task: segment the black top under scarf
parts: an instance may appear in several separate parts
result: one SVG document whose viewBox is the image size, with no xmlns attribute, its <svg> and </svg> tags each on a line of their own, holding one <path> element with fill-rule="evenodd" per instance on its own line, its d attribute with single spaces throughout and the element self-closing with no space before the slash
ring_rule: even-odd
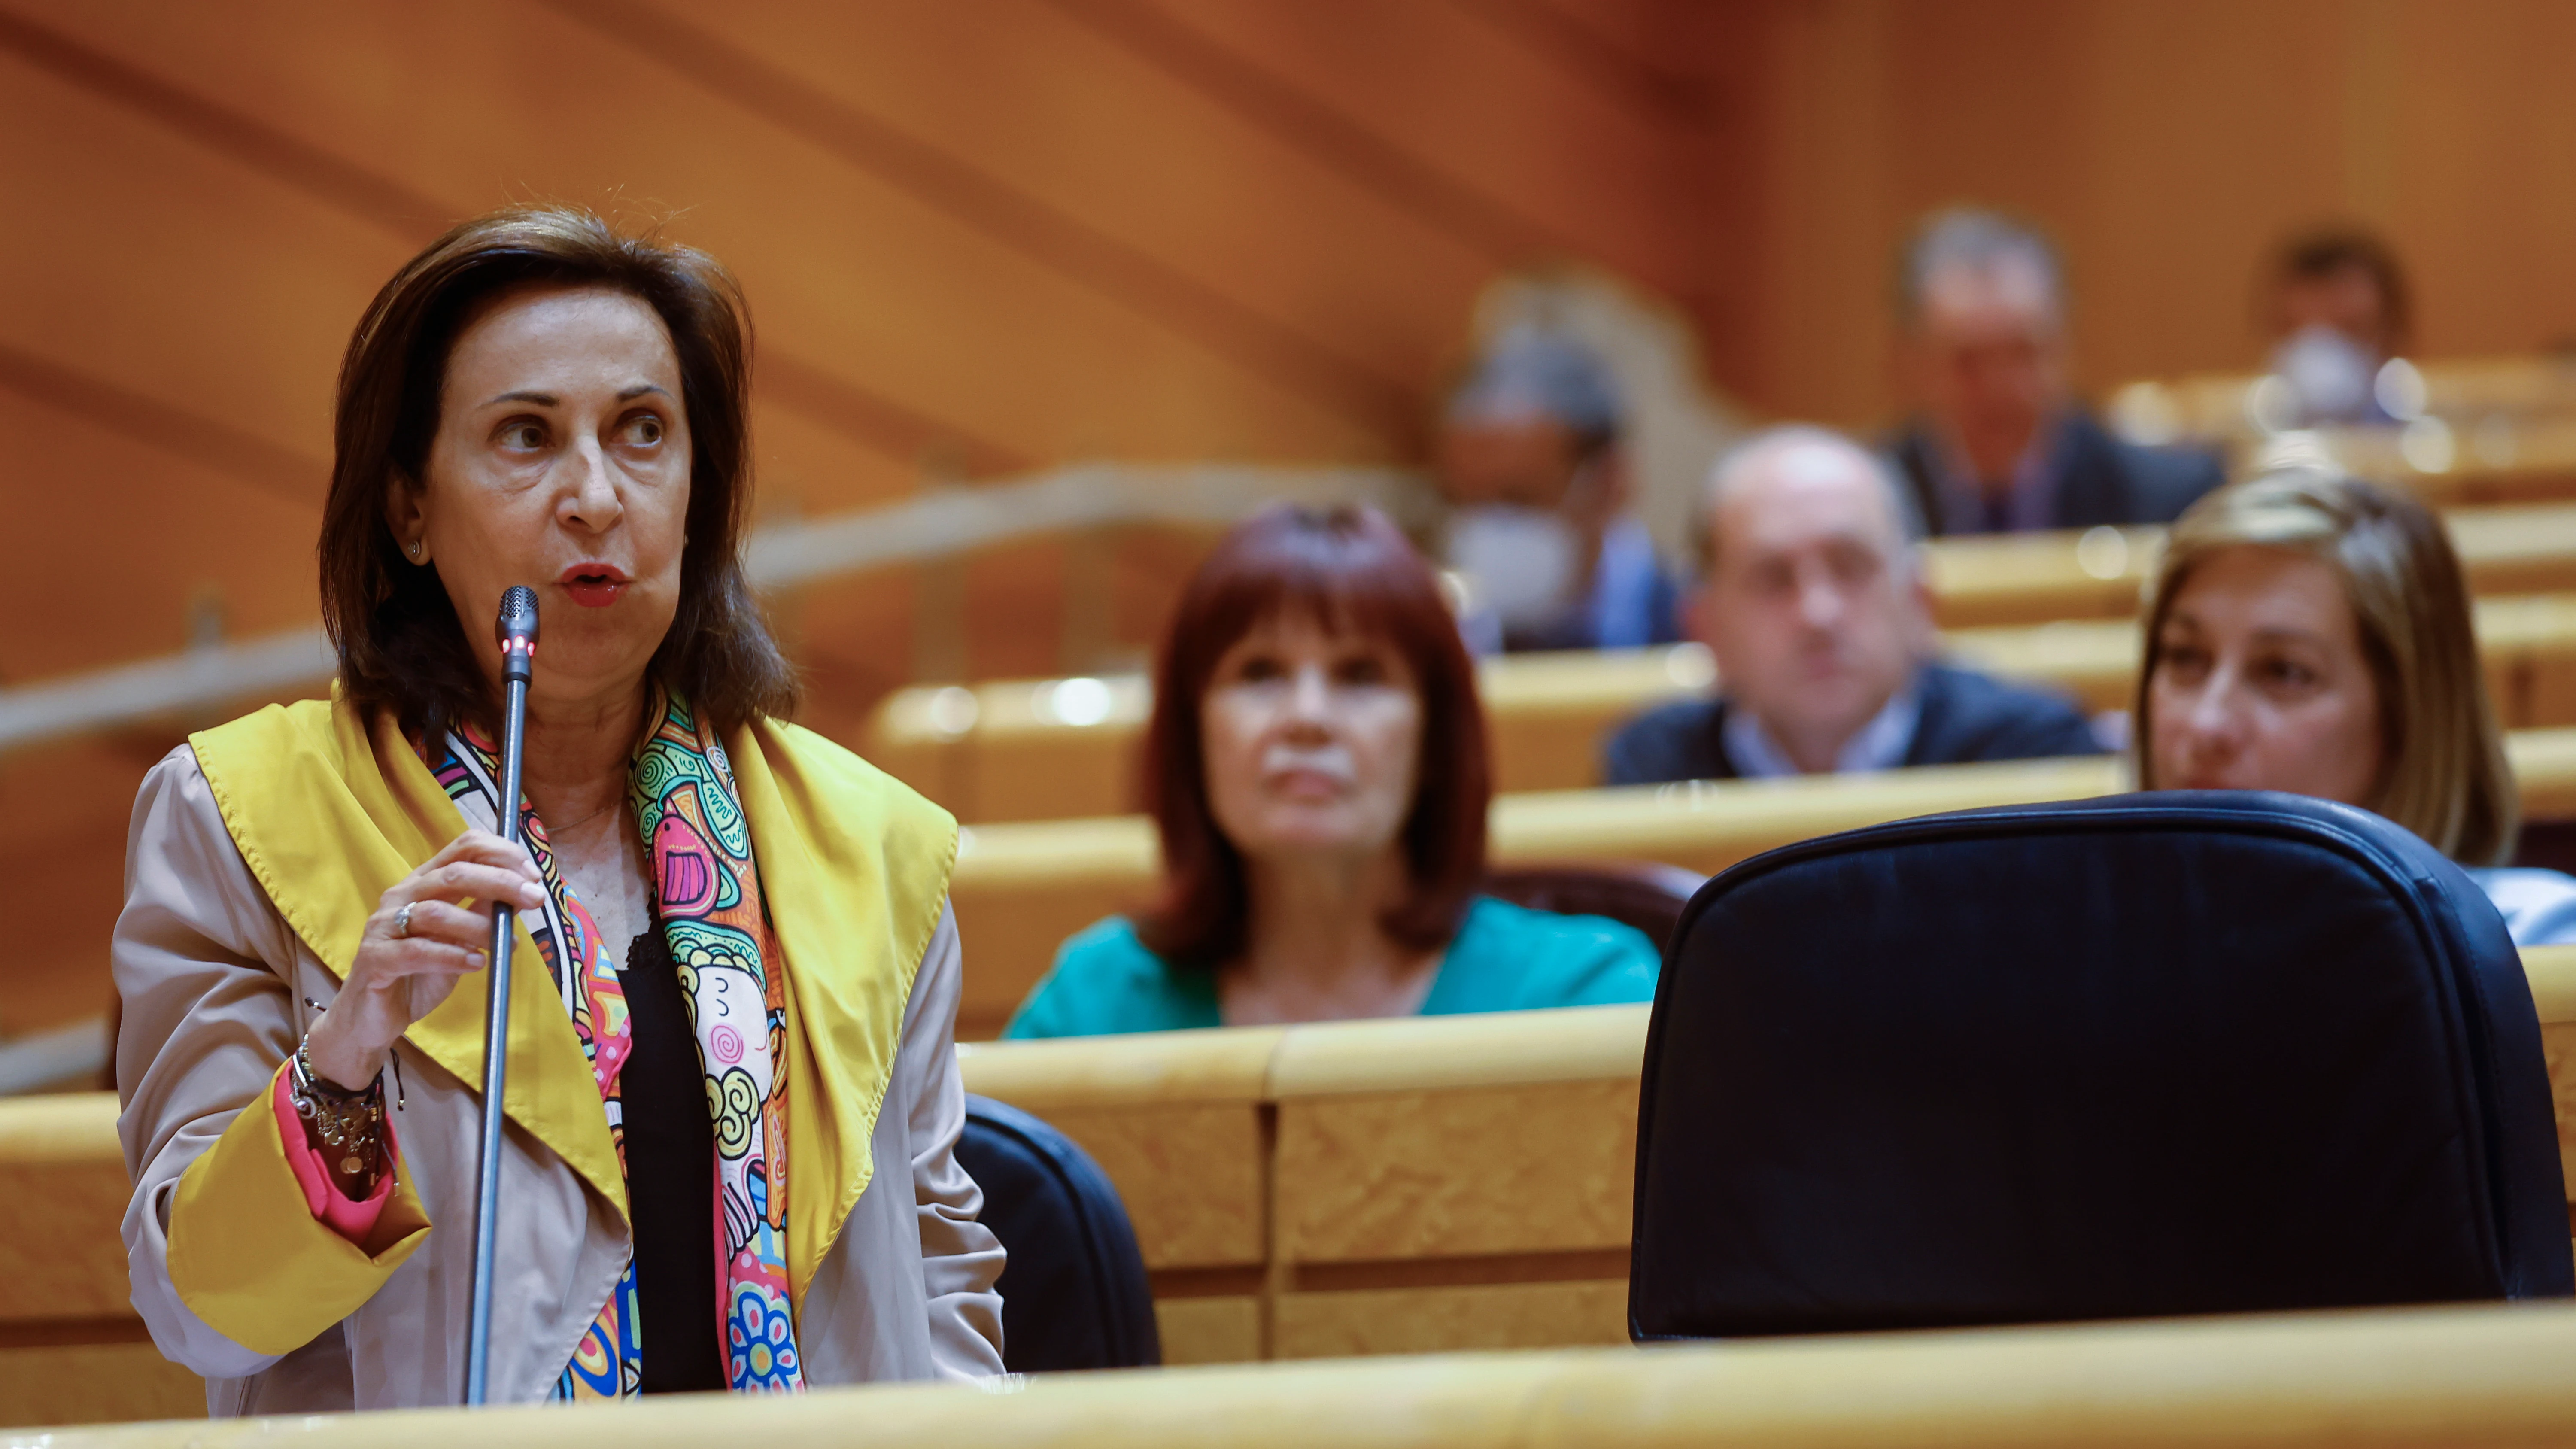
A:
<svg viewBox="0 0 2576 1449">
<path fill-rule="evenodd" d="M 632 941 L 621 978 L 631 1023 L 631 1052 L 620 1073 L 627 1183 L 632 1218 L 644 1393 L 721 1391 L 729 1387 L 718 1310 L 716 1246 L 711 1220 L 716 1189 L 714 1132 L 689 1008 L 658 918 Z"/>
</svg>

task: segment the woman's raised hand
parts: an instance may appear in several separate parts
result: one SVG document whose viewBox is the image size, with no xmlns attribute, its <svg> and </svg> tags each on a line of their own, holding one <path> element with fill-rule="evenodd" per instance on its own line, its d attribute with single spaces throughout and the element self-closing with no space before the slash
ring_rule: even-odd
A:
<svg viewBox="0 0 2576 1449">
<path fill-rule="evenodd" d="M 411 1025 L 443 1002 L 463 975 L 486 965 L 494 901 L 506 901 L 521 910 L 537 910 L 543 905 L 543 881 L 528 853 L 489 832 L 469 828 L 385 893 L 367 923 L 353 963 L 332 1006 L 310 1027 L 308 1050 L 313 1071 L 328 1081 L 353 1090 L 364 1088 L 381 1070 L 395 1040 Z"/>
</svg>

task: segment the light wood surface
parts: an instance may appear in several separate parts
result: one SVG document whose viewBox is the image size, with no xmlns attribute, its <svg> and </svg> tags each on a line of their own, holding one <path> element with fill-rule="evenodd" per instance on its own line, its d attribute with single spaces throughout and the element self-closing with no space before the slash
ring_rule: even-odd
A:
<svg viewBox="0 0 2576 1449">
<path fill-rule="evenodd" d="M 1944 811 L 2095 796 L 2128 788 L 2126 765 L 2114 757 L 2083 758 L 1916 768 L 1875 774 L 1529 793 L 1496 797 L 1491 814 L 1491 854 L 1496 864 L 1654 859 L 1710 875 L 1763 851 L 1838 831 Z M 1141 815 L 969 827 L 951 887 L 966 955 L 959 1031 L 969 1037 L 995 1034 L 1042 975 L 1063 939 L 1100 918 L 1148 903 L 1159 883 L 1157 845 L 1150 823 Z M 2576 817 L 2576 728 L 2512 731 L 2506 739 L 2527 820 Z"/>
<path fill-rule="evenodd" d="M 1264 1104 L 1271 1063 L 1285 1029 L 1251 1028 L 1228 1032 L 1178 1032 L 1130 1040 L 1132 1049 L 1104 1051 L 1087 1039 L 1010 1044 L 962 1042 L 958 1053 L 969 1090 L 1009 1102 L 1050 1120 L 1084 1146 L 1115 1182 L 1152 1183 L 1129 1202 L 1130 1213 L 1149 1270 L 1256 1269 L 1267 1260 L 1269 1143 Z M 1191 1278 L 1169 1278 L 1165 1287 L 1242 1298 L 1250 1282 L 1202 1272 Z"/>
<path fill-rule="evenodd" d="M 2096 758 L 1908 769 L 1867 777 L 1827 777 L 1533 793 L 1496 797 L 1491 818 L 1491 855 L 1498 864 L 1576 860 L 1660 860 L 1709 874 L 1760 851 L 1833 831 L 1939 811 L 2103 794 L 2122 787 L 2118 761 Z M 961 1034 L 994 1034 L 1048 966 L 1062 940 L 1091 922 L 1149 901 L 1159 884 L 1158 847 L 1150 823 L 1141 815 L 968 827 L 951 884 L 966 960 L 960 1011 Z"/>
<path fill-rule="evenodd" d="M 2129 528 L 1934 540 L 1926 549 L 1938 620 L 1949 628 L 2038 623 L 2061 619 L 2129 617 L 2135 615 L 2162 548 L 2162 528 Z M 2473 591 L 2480 596 L 2558 591 L 2576 587 L 2576 504 L 2546 503 L 2453 509 L 2443 514 Z"/>
<path fill-rule="evenodd" d="M 965 1046 L 959 1054 L 968 1089 L 1003 1098 L 1053 1121 L 1097 1158 L 1125 1200 L 1156 1285 L 1158 1318 L 1170 1363 L 1606 1343 L 1622 1333 L 1636 1100 L 1648 1011 L 1644 1006 Z M 124 1259 L 96 1247 L 114 1241 L 123 1196 L 60 1187 L 122 1171 L 109 1093 L 0 1101 L 0 1169 L 10 1185 L 9 1239 L 27 1245 L 0 1278 L 1 1423 L 71 1422 L 190 1412 L 202 1401 L 196 1379 L 160 1361 L 123 1299 Z M 2576 947 L 2531 949 L 2523 959 L 2542 1025 L 2568 1180 L 2576 1184 Z M 93 1245 L 58 1271 L 28 1271 L 48 1243 Z M 67 1297 L 59 1273 L 76 1267 L 98 1281 Z"/>
<path fill-rule="evenodd" d="M 1203 1062 L 1229 1056 L 1228 1090 L 1240 1087 L 1255 1052 L 1267 1058 L 1258 1096 L 1272 1123 L 1265 1149 L 1267 1253 L 1252 1303 L 1267 1356 L 1590 1343 L 1622 1331 L 1637 1097 L 1649 1008 L 1635 1006 L 975 1046 L 964 1054 L 969 1086 L 1040 1111 L 1052 1078 L 1086 1106 L 1057 1120 L 1087 1146 L 1121 1118 L 1149 1124 L 1198 1092 Z M 2523 960 L 2542 1026 L 2567 1180 L 2576 1185 L 2576 946 L 2529 949 Z M 1127 1153 L 1108 1171 L 1130 1205 L 1200 1193 L 1186 1153 L 1145 1161 Z M 1162 1261 L 1152 1237 L 1162 1219 L 1138 1220 L 1149 1263 Z M 1136 1084 L 1123 1107 L 1101 1093 L 1111 1078 Z"/>
<path fill-rule="evenodd" d="M 1106 712 L 1060 712 L 1064 679 L 993 681 L 965 690 L 910 689 L 891 694 L 872 717 L 863 747 L 870 757 L 971 822 L 1038 821 L 1120 813 L 1134 807 L 1151 689 L 1140 675 L 1118 675 L 1074 685 L 1082 701 Z M 1480 661 L 1479 675 L 1498 792 L 1582 789 L 1598 783 L 1601 743 L 1621 722 L 1660 703 L 1705 693 L 1716 686 L 1714 663 L 1700 644 L 1648 649 L 1527 654 Z M 2130 708 L 2140 651 L 2137 623 L 2128 618 L 2070 618 L 2039 624 L 1953 629 L 1942 635 L 1942 654 L 1956 663 L 2062 692 L 2093 714 Z M 2489 689 L 2506 729 L 2576 725 L 2576 593 L 2490 595 L 2476 601 L 2476 621 Z"/>
<path fill-rule="evenodd" d="M 2576 1307 L 2556 1304 L 2270 1316 L 1987 1331 L 1870 1335 L 1660 1348 L 1444 1355 L 1175 1371 L 1042 1376 L 999 1383 L 889 1386 L 754 1399 L 688 1395 L 615 1411 L 613 1421 L 546 1407 L 281 1417 L 224 1426 L 219 1440 L 231 1449 L 441 1449 L 466 1435 L 481 1449 L 554 1449 L 593 1434 L 627 1449 L 696 1449 L 708 1443 L 758 1443 L 787 1449 L 847 1445 L 860 1427 L 868 1445 L 960 1449 L 1359 1446 L 1363 1449 L 1542 1449 L 1701 1444 L 1851 1449 L 1937 1444 L 2301 1449 L 2563 1444 L 2576 1438 Z M 21 1433 L 12 1442 L 28 1449 L 201 1449 L 210 1433 L 202 1423 Z"/>
<path fill-rule="evenodd" d="M 207 1408 L 205 1381 L 167 1360 L 138 1330 L 135 1341 L 114 1343 L 36 1343 L 0 1348 L 0 1424 L 105 1423 L 204 1418 Z"/>
</svg>

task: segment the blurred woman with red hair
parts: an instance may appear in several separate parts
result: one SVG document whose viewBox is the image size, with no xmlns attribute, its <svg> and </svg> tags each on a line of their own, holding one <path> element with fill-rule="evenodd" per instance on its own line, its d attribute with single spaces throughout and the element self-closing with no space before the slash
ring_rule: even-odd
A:
<svg viewBox="0 0 2576 1449">
<path fill-rule="evenodd" d="M 1649 1001 L 1660 953 L 1641 932 L 1605 919 L 1534 912 L 1480 894 L 1491 778 L 1473 668 L 1434 576 L 1402 535 L 1373 509 L 1275 507 L 1234 531 L 1185 588 L 1159 663 L 1145 777 L 1163 848 L 1168 888 L 1153 911 L 1105 920 L 1072 937 L 1004 1034 L 1034 1037 Z"/>
</svg>

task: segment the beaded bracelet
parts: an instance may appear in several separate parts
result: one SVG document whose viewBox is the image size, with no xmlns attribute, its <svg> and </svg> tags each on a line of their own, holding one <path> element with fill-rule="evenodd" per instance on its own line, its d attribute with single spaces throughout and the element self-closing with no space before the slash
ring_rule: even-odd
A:
<svg viewBox="0 0 2576 1449">
<path fill-rule="evenodd" d="M 308 1041 L 299 1042 L 290 1074 L 290 1098 L 300 1119 L 337 1159 L 332 1164 L 340 1177 L 363 1177 L 362 1197 L 372 1193 L 381 1168 L 384 1102 L 381 1071 L 367 1087 L 352 1092 L 323 1080 L 311 1067 Z"/>
</svg>

